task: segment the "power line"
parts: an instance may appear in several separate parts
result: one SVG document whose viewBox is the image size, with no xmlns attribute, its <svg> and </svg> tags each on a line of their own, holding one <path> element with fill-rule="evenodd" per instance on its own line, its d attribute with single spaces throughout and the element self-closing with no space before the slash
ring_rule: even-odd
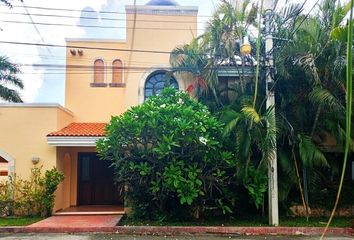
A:
<svg viewBox="0 0 354 240">
<path fill-rule="evenodd" d="M 84 9 L 80 10 L 80 9 L 54 8 L 45 7 L 35 6 L 27 6 L 27 8 L 34 9 L 44 10 L 55 11 L 60 11 L 75 12 L 79 12 L 96 13 L 111 14 L 115 14 L 126 15 L 126 12 L 110 11 L 99 11 Z M 214 16 L 206 15 L 198 15 L 198 17 L 204 17 L 209 18 Z M 23 8 L 23 6 L 19 5 L 15 5 L 12 7 L 16 7 Z M 168 16 L 172 16 L 174 15 L 170 15 Z M 181 15 L 177 15 L 175 16 L 179 16 Z"/>
<path fill-rule="evenodd" d="M 39 30 L 33 20 L 31 15 L 26 7 L 25 3 L 22 3 L 28 16 L 36 31 L 42 43 L 46 43 L 45 42 Z M 49 48 L 50 47 L 46 47 L 46 48 L 48 52 L 48 53 L 52 55 L 52 53 Z"/>
<path fill-rule="evenodd" d="M 132 38 L 131 36 L 130 50 L 133 50 L 134 49 L 135 39 L 136 31 L 136 27 L 137 21 L 136 23 L 137 17 L 136 4 L 136 0 L 134 0 L 134 8 L 133 23 Z M 128 62 L 130 68 L 131 64 L 131 61 L 133 53 L 132 51 L 130 52 L 129 53 Z M 129 74 L 128 72 L 127 77 L 128 79 Z"/>
<path fill-rule="evenodd" d="M 109 51 L 128 52 L 146 53 L 157 54 L 169 54 L 169 55 L 173 52 L 169 51 L 160 51 L 152 50 L 132 49 L 112 48 L 94 47 L 80 46 L 74 45 L 70 45 L 50 44 L 45 44 L 35 43 L 25 42 L 5 41 L 0 41 L 0 44 L 22 45 L 35 46 L 39 47 L 43 47 L 50 46 L 48 47 L 67 48 L 74 48 L 79 49 L 96 50 Z M 200 53 L 196 55 L 211 57 L 214 56 L 219 56 L 217 55 L 211 55 L 207 53 Z"/>
<path fill-rule="evenodd" d="M 309 16 L 310 14 L 319 2 L 321 0 L 317 0 L 316 2 L 310 10 L 305 17 L 300 23 L 295 30 L 294 30 L 289 39 L 293 38 L 293 37 L 295 34 L 299 29 L 304 22 Z"/>
<path fill-rule="evenodd" d="M 31 13 L 32 16 L 43 17 L 65 18 L 74 19 L 79 19 L 98 20 L 104 20 L 115 21 L 132 22 L 133 20 L 121 18 L 116 18 L 98 17 L 94 17 L 76 16 L 68 15 L 48 14 L 41 14 Z M 166 20 L 154 20 L 148 19 L 144 20 L 140 19 L 137 19 L 137 22 L 147 22 L 166 23 L 176 23 L 180 24 L 189 23 L 205 23 L 209 22 L 207 20 L 203 21 L 186 21 Z M 7 12 L 0 12 L 0 14 L 13 15 L 21 15 L 25 16 L 30 14 L 25 13 Z"/>
<path fill-rule="evenodd" d="M 25 56 L 34 57 L 38 57 L 48 59 L 63 60 L 67 60 L 68 58 L 64 57 L 66 56 L 51 55 L 36 54 L 22 53 L 19 54 L 18 52 L 7 52 L 7 51 L 3 54 L 11 54 L 11 57 L 20 57 Z M 134 60 L 130 61 L 133 63 L 139 64 L 143 64 L 162 65 L 166 65 L 166 63 L 153 62 L 149 61 L 132 61 Z M 92 62 L 97 59 L 94 57 L 80 57 L 79 59 L 75 59 L 75 60 L 80 62 L 81 60 L 85 61 L 86 60 Z M 108 62 L 104 59 L 101 59 L 105 62 Z M 118 56 L 117 59 L 119 59 Z M 121 58 L 120 60 L 122 60 Z"/>
<path fill-rule="evenodd" d="M 94 65 L 89 65 L 61 64 L 20 64 L 20 66 L 28 67 L 41 68 L 41 67 L 47 69 L 76 69 L 80 70 L 81 69 L 85 71 L 88 70 L 90 71 L 95 68 Z M 114 70 L 139 69 L 146 70 L 156 68 L 153 66 L 148 66 L 144 67 L 138 66 L 125 67 L 127 66 L 117 67 L 107 66 L 103 69 L 108 70 Z M 164 70 L 189 70 L 193 68 L 189 67 L 180 67 L 176 68 L 167 66 L 163 67 L 158 67 L 159 69 Z M 213 67 L 206 67 L 205 69 L 217 70 L 220 69 L 225 69 L 230 68 L 227 66 L 217 66 Z M 239 66 L 232 66 L 233 68 L 237 67 L 241 67 Z"/>
<path fill-rule="evenodd" d="M 94 71 L 62 71 L 61 69 L 57 69 L 54 71 L 49 71 L 39 70 L 36 72 L 24 72 L 20 73 L 26 75 L 30 74 L 45 75 L 67 75 L 65 74 L 72 75 L 90 75 L 94 74 Z M 151 68 L 147 68 L 145 69 L 127 69 L 123 72 L 128 73 L 147 73 L 145 72 L 151 70 Z M 234 72 L 230 69 L 219 68 L 215 68 L 212 70 L 222 70 L 226 72 L 231 71 L 229 72 Z M 111 74 L 114 72 L 112 71 L 104 71 L 104 74 Z M 170 71 L 173 69 L 158 69 L 161 70 Z M 182 68 L 181 71 L 183 70 Z M 42 71 L 44 72 L 39 72 Z"/>
<path fill-rule="evenodd" d="M 24 42 L 4 41 L 0 41 L 0 43 L 6 44 L 19 45 L 26 45 L 31 46 L 44 47 L 49 46 L 47 47 L 67 48 L 74 48 L 81 49 L 94 50 L 113 51 L 125 52 L 129 52 L 133 51 L 134 52 L 144 53 L 163 54 L 171 54 L 171 52 L 167 51 L 144 50 L 136 49 L 127 49 L 113 48 L 93 47 L 89 47 L 72 45 L 68 45 L 50 44 L 44 44 L 36 43 Z"/>
<path fill-rule="evenodd" d="M 314 9 L 317 4 L 318 4 L 320 0 L 317 0 L 313 6 L 310 10 L 306 15 L 304 18 L 297 27 L 291 34 L 289 40 L 295 35 L 300 28 L 301 26 L 310 15 L 310 14 Z M 269 91 L 273 91 L 278 82 L 281 78 L 279 75 L 276 80 L 275 80 L 273 85 L 270 89 Z M 266 95 L 262 102 L 260 106 L 262 107 L 265 102 L 267 98 L 267 96 Z M 275 49 L 275 48 L 274 45 L 270 52 L 271 52 L 272 55 Z M 292 41 L 289 41 L 285 44 L 286 45 L 281 47 L 284 48 Z M 309 0 L 306 0 L 304 4 L 303 5 L 308 1 Z"/>
<path fill-rule="evenodd" d="M 24 75 L 65 75 L 68 73 L 64 72 L 24 72 L 20 74 Z M 80 72 L 72 72 L 74 73 L 70 73 L 70 75 L 84 75 L 93 74 L 93 72 L 86 72 L 88 73 Z M 145 71 L 141 70 L 139 71 L 128 71 L 131 73 L 145 73 Z"/>
<path fill-rule="evenodd" d="M 317 0 L 310 10 L 305 16 L 299 24 L 292 32 L 288 38 L 287 36 L 288 41 L 286 42 L 285 46 L 282 46 L 282 48 L 286 47 L 286 45 L 288 45 L 291 41 L 291 40 L 293 37 L 297 32 L 300 28 L 301 26 L 304 22 L 309 16 L 312 11 L 313 11 L 315 7 L 318 3 L 321 0 Z M 270 52 L 272 55 L 275 50 L 275 46 L 274 45 Z M 301 6 L 301 8 L 303 8 L 305 4 L 306 4 L 308 0 L 305 0 Z"/>
<path fill-rule="evenodd" d="M 33 74 L 53 75 L 54 74 L 83 75 L 89 75 L 95 73 L 95 69 L 93 65 L 87 66 L 89 65 L 66 65 L 44 64 L 24 64 L 20 67 L 25 67 L 27 66 L 35 68 Z M 111 74 L 115 72 L 120 70 L 120 71 L 128 74 L 131 73 L 144 73 L 153 69 L 158 69 L 158 70 L 178 72 L 183 71 L 188 71 L 192 69 L 191 67 L 180 67 L 176 68 L 170 67 L 157 67 L 147 66 L 117 67 L 109 66 L 104 68 L 98 69 L 105 74 Z M 220 70 L 227 72 L 234 72 L 235 68 L 237 69 L 243 67 L 240 65 L 235 66 L 218 66 L 205 68 L 208 70 L 213 70 L 217 71 Z M 31 74 L 28 72 L 24 71 L 23 74 Z"/>
<path fill-rule="evenodd" d="M 50 46 L 48 47 L 67 48 L 74 48 L 78 49 L 97 50 L 107 51 L 128 52 L 144 53 L 159 54 L 166 54 L 170 55 L 173 53 L 170 51 L 160 51 L 152 50 L 132 49 L 112 48 L 94 47 L 80 46 L 74 45 L 70 45 L 50 44 L 45 44 L 35 43 L 25 42 L 5 41 L 0 41 L 0 44 L 21 45 L 43 47 Z M 207 53 L 200 53 L 195 55 L 210 57 L 208 58 L 215 57 L 223 57 L 220 55 L 216 54 L 212 55 Z"/>
<path fill-rule="evenodd" d="M 0 18 L 0 21 L 5 23 L 24 24 L 32 24 L 48 26 L 70 27 L 74 27 L 91 28 L 111 29 L 132 29 L 125 26 L 108 26 L 90 25 L 74 24 L 54 23 L 34 22 L 15 21 L 9 20 L 1 20 Z M 145 28 L 136 28 L 134 29 L 147 30 L 165 30 L 163 31 L 170 30 L 179 30 L 183 31 L 190 30 L 197 30 L 199 29 L 183 28 L 147 28 L 143 27 Z"/>
</svg>

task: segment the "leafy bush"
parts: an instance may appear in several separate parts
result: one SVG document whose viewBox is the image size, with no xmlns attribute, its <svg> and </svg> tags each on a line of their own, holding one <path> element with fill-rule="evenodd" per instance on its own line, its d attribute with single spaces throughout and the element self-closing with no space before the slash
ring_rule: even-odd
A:
<svg viewBox="0 0 354 240">
<path fill-rule="evenodd" d="M 96 145 L 101 158 L 111 161 L 115 171 L 115 182 L 127 187 L 127 196 L 131 201 L 135 216 L 140 217 L 152 218 L 158 216 L 169 217 L 177 215 L 187 216 L 191 213 L 197 218 L 206 209 L 219 207 L 225 213 L 231 212 L 229 199 L 225 191 L 229 178 L 227 172 L 229 168 L 234 166 L 233 161 L 233 155 L 229 152 L 223 150 L 221 144 L 223 125 L 214 117 L 210 113 L 205 106 L 191 99 L 188 94 L 176 91 L 167 87 L 160 95 L 151 97 L 143 104 L 132 108 L 122 115 L 113 117 L 106 128 L 107 138 L 100 140 Z"/>
<path fill-rule="evenodd" d="M 63 174 L 61 173 L 55 168 L 46 171 L 43 177 L 41 173 L 41 168 L 33 168 L 31 171 L 31 175 L 29 179 L 25 180 L 15 176 L 9 180 L 0 184 L 0 213 L 3 215 L 12 215 L 12 214 L 24 216 L 47 216 L 51 215 L 54 204 L 54 194 L 59 184 L 64 178 Z"/>
<path fill-rule="evenodd" d="M 10 184 L 12 191 L 12 196 L 14 203 L 14 212 L 16 215 L 27 216 L 42 215 L 40 207 L 40 200 L 43 195 L 42 181 L 41 176 L 41 170 L 42 169 L 38 168 L 31 169 L 31 174 L 30 178 L 25 180 L 15 175 L 11 180 Z"/>
<path fill-rule="evenodd" d="M 264 172 L 257 169 L 253 166 L 248 167 L 248 172 L 247 179 L 245 185 L 245 186 L 249 193 L 257 209 L 259 209 L 264 203 L 264 195 L 268 188 L 268 179 L 267 175 L 264 174 Z"/>
<path fill-rule="evenodd" d="M 11 187 L 10 183 L 7 181 L 3 181 L 1 182 L 0 183 L 0 217 L 12 215 L 13 211 L 13 204 Z"/>
<path fill-rule="evenodd" d="M 43 190 L 42 202 L 43 206 L 42 207 L 46 216 L 47 216 L 51 215 L 54 206 L 55 194 L 54 194 L 57 189 L 59 184 L 64 180 L 64 175 L 61 173 L 55 168 L 46 171 L 43 180 L 43 185 L 44 189 Z"/>
</svg>

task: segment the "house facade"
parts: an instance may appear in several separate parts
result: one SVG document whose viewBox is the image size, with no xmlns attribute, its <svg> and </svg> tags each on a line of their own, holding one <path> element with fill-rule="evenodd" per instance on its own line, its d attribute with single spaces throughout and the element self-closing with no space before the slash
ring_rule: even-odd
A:
<svg viewBox="0 0 354 240">
<path fill-rule="evenodd" d="M 96 154 L 95 142 L 105 136 L 105 126 L 112 116 L 121 114 L 131 107 L 142 103 L 150 96 L 158 93 L 164 86 L 168 78 L 171 85 L 178 89 L 183 90 L 189 85 L 189 81 L 180 77 L 165 75 L 169 67 L 169 52 L 177 46 L 189 43 L 197 34 L 197 7 L 181 6 L 170 0 L 153 0 L 145 5 L 139 6 L 126 6 L 126 40 L 109 39 L 105 40 L 91 39 L 67 39 L 66 56 L 65 105 L 42 103 L 20 104 L 0 104 L 0 177 L 4 178 L 14 174 L 27 179 L 30 175 L 30 169 L 36 166 L 42 166 L 44 170 L 56 167 L 64 173 L 65 179 L 57 191 L 54 212 L 74 206 L 93 205 L 107 205 L 122 204 L 122 200 L 113 181 L 113 173 L 107 162 L 99 160 Z"/>
</svg>

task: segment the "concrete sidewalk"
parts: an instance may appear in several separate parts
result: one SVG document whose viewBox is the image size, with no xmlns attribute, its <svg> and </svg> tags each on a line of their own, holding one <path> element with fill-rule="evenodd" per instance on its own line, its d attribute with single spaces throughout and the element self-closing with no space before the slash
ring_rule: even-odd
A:
<svg viewBox="0 0 354 240">
<path fill-rule="evenodd" d="M 117 223 L 119 222 L 123 215 L 76 215 L 70 216 L 64 215 L 62 216 L 53 216 L 25 227 L 23 232 L 27 232 L 58 233 L 65 233 L 88 232 L 115 232 Z"/>
</svg>

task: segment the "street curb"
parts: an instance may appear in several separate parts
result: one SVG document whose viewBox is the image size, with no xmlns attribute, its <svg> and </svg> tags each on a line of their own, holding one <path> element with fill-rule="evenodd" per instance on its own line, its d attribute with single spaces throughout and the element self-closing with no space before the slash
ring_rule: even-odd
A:
<svg viewBox="0 0 354 240">
<path fill-rule="evenodd" d="M 203 235 L 207 234 L 228 235 L 307 235 L 312 236 L 317 235 L 321 235 L 324 229 L 320 227 L 201 227 L 192 227 L 164 226 L 160 227 L 154 226 L 117 226 L 117 233 L 126 234 L 134 234 L 161 235 L 177 235 L 190 234 Z M 333 236 L 353 236 L 354 232 L 352 228 L 329 228 L 326 234 Z"/>
<path fill-rule="evenodd" d="M 157 226 L 117 226 L 115 227 L 85 227 L 81 228 L 75 227 L 0 227 L 0 233 L 113 233 L 131 235 L 206 235 L 279 235 L 283 235 L 294 236 L 299 235 L 314 236 L 321 235 L 324 228 L 318 227 L 207 227 L 203 226 L 199 227 Z M 329 228 L 327 234 L 331 236 L 354 236 L 354 231 L 352 228 Z"/>
</svg>

